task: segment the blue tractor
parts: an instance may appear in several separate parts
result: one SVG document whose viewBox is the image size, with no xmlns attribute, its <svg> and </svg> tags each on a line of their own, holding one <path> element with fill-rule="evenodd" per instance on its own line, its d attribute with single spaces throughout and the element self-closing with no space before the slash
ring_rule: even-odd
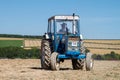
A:
<svg viewBox="0 0 120 80">
<path fill-rule="evenodd" d="M 41 67 L 44 69 L 59 70 L 60 68 L 60 62 L 64 62 L 65 59 L 71 59 L 72 63 L 73 69 L 77 70 L 80 69 L 82 70 L 84 65 L 86 66 L 86 70 L 88 71 L 92 70 L 93 66 L 93 61 L 91 52 L 85 53 L 85 49 L 83 45 L 83 42 L 82 37 L 80 33 L 80 27 L 79 20 L 80 22 L 80 17 L 74 14 L 73 15 L 61 16 L 54 16 L 49 18 L 48 21 L 48 26 L 47 33 L 45 33 L 41 42 Z"/>
</svg>

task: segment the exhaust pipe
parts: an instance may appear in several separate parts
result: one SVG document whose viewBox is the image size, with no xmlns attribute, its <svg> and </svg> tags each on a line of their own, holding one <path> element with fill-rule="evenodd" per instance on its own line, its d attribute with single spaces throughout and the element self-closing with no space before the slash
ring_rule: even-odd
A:
<svg viewBox="0 0 120 80">
<path fill-rule="evenodd" d="M 73 13 L 73 24 L 72 28 L 72 32 L 74 35 L 76 30 L 75 23 L 75 13 Z"/>
</svg>

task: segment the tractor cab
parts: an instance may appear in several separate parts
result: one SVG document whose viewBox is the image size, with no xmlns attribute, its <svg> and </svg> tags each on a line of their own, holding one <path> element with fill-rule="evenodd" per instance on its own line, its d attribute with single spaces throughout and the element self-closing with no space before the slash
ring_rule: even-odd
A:
<svg viewBox="0 0 120 80">
<path fill-rule="evenodd" d="M 75 35 L 80 34 L 79 29 L 79 16 L 74 16 L 76 15 L 72 16 L 54 16 L 48 19 L 48 33 L 61 34 L 74 34 Z"/>
<path fill-rule="evenodd" d="M 52 32 L 58 34 L 68 34 L 66 33 L 75 34 L 79 34 L 79 16 L 54 16 L 50 18 L 49 17 L 48 24 L 49 24 L 48 27 L 48 32 Z M 52 26 L 53 28 L 55 30 L 52 30 Z"/>
<path fill-rule="evenodd" d="M 77 49 L 80 47 L 80 41 L 82 41 L 82 39 L 80 37 L 80 31 L 79 26 L 80 28 L 79 23 L 79 16 L 78 16 L 72 15 L 74 16 L 54 16 L 50 18 L 49 17 L 48 24 L 48 32 L 47 36 L 48 34 L 51 39 L 52 37 L 52 41 L 54 42 L 52 42 L 54 46 L 54 51 L 58 52 L 62 54 L 63 54 L 69 50 L 70 51 L 78 51 L 81 49 Z M 75 47 L 72 47 L 73 46 Z"/>
</svg>

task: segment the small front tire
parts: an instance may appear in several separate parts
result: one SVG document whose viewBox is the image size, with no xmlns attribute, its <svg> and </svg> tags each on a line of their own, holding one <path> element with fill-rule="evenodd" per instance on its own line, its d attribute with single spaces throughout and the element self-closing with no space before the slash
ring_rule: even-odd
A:
<svg viewBox="0 0 120 80">
<path fill-rule="evenodd" d="M 91 53 L 87 53 L 86 56 L 86 69 L 87 71 L 91 71 L 93 68 L 94 61 L 92 57 L 92 54 Z"/>
<path fill-rule="evenodd" d="M 60 63 L 57 58 L 58 57 L 58 53 L 57 52 L 53 52 L 51 55 L 51 69 L 55 71 L 58 71 L 60 67 Z"/>
</svg>

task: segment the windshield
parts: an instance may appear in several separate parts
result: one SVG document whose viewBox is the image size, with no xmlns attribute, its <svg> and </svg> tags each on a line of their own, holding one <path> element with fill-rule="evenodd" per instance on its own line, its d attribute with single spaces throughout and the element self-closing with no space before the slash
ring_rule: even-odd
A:
<svg viewBox="0 0 120 80">
<path fill-rule="evenodd" d="M 79 31 L 78 26 L 78 21 L 75 21 L 73 24 L 73 21 L 58 21 L 56 22 L 57 30 L 58 35 L 59 34 L 63 34 L 67 33 L 74 34 L 75 33 L 76 35 Z M 73 26 L 74 26 L 74 27 L 73 28 Z"/>
</svg>

